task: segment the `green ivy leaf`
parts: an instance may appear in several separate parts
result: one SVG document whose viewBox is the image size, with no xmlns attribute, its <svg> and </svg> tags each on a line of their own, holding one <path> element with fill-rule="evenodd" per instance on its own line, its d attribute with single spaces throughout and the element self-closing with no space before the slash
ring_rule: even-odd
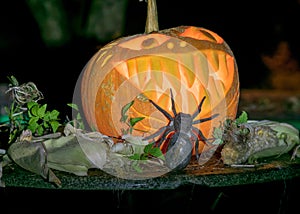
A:
<svg viewBox="0 0 300 214">
<path fill-rule="evenodd" d="M 128 103 L 124 106 L 122 107 L 121 112 L 121 117 L 120 121 L 122 122 L 126 122 L 126 121 L 128 117 L 126 114 L 130 107 L 134 104 L 134 100 L 132 100 L 132 101 Z"/>
<path fill-rule="evenodd" d="M 151 144 L 146 145 L 144 149 L 144 155 L 145 153 L 148 158 L 149 154 L 151 156 L 163 159 L 164 160 L 165 158 L 160 148 L 158 147 L 153 147 L 154 143 L 149 143 Z"/>
<path fill-rule="evenodd" d="M 37 106 L 38 104 L 38 103 L 31 101 L 33 102 L 28 102 L 27 105 L 28 109 L 30 109 L 34 106 Z"/>
<path fill-rule="evenodd" d="M 48 110 L 44 115 L 44 117 L 42 118 L 45 122 L 49 122 L 51 120 L 50 116 L 50 112 Z"/>
<path fill-rule="evenodd" d="M 39 124 L 37 123 L 30 123 L 27 128 L 31 130 L 33 134 L 34 133 L 35 133 L 39 126 Z"/>
<path fill-rule="evenodd" d="M 54 120 L 50 122 L 51 127 L 54 133 L 56 132 L 60 125 L 60 123 L 58 121 Z"/>
<path fill-rule="evenodd" d="M 156 147 L 152 147 L 154 148 L 151 148 L 150 152 L 148 153 L 154 157 L 156 157 L 164 160 L 165 158 L 160 148 Z"/>
<path fill-rule="evenodd" d="M 138 122 L 144 119 L 146 117 L 138 117 L 134 118 L 130 118 L 129 122 L 131 127 L 132 127 Z"/>
<path fill-rule="evenodd" d="M 76 118 L 79 122 L 82 118 L 81 115 L 79 113 L 76 115 Z"/>
<path fill-rule="evenodd" d="M 85 129 L 85 126 L 83 120 L 79 111 L 79 108 L 77 104 L 73 103 L 68 103 L 67 105 L 72 108 L 76 110 L 77 112 L 77 113 L 75 117 L 75 121 L 73 121 L 73 125 L 81 129 Z M 58 116 L 58 115 L 56 116 L 57 118 Z M 52 113 L 54 114 L 54 112 Z M 56 115 L 52 115 L 54 116 Z"/>
<path fill-rule="evenodd" d="M 132 166 L 136 171 L 141 173 L 142 171 L 142 170 L 137 161 L 135 163 L 134 162 Z"/>
<path fill-rule="evenodd" d="M 39 119 L 38 117 L 32 117 L 30 118 L 28 123 L 30 124 L 28 125 L 36 124 L 37 124 L 37 123 Z"/>
<path fill-rule="evenodd" d="M 37 128 L 37 134 L 41 136 L 44 132 L 44 129 L 42 125 L 39 125 Z"/>
<path fill-rule="evenodd" d="M 43 125 L 47 130 L 49 127 L 49 123 L 46 121 L 45 122 L 44 120 Z"/>
<path fill-rule="evenodd" d="M 39 108 L 38 105 L 33 105 L 30 109 L 31 114 L 34 116 L 38 116 L 38 112 Z"/>
<path fill-rule="evenodd" d="M 56 110 L 52 110 L 50 114 L 50 120 L 56 120 L 58 117 L 60 113 L 60 112 Z"/>
<path fill-rule="evenodd" d="M 134 160 L 140 160 L 140 154 L 134 153 L 136 154 L 134 154 L 128 157 L 131 159 Z"/>
<path fill-rule="evenodd" d="M 149 159 L 148 154 L 143 153 L 142 155 L 141 153 L 140 160 L 148 160 Z"/>
<path fill-rule="evenodd" d="M 9 76 L 11 77 L 7 77 L 12 84 L 14 86 L 18 86 L 19 84 L 17 80 L 14 76 Z"/>
<path fill-rule="evenodd" d="M 150 143 L 146 145 L 144 149 L 144 152 L 148 154 L 149 152 L 150 154 L 150 152 L 153 147 L 154 143 Z"/>
<path fill-rule="evenodd" d="M 73 103 L 68 103 L 67 105 L 72 108 L 78 111 L 79 111 L 78 105 Z"/>
<path fill-rule="evenodd" d="M 245 123 L 248 121 L 248 116 L 246 112 L 247 111 L 242 111 L 241 115 L 235 120 L 237 125 Z"/>
<path fill-rule="evenodd" d="M 47 104 L 42 105 L 39 109 L 38 107 L 37 113 L 37 117 L 38 115 L 41 119 L 42 118 L 46 115 L 45 114 L 47 106 Z"/>
</svg>

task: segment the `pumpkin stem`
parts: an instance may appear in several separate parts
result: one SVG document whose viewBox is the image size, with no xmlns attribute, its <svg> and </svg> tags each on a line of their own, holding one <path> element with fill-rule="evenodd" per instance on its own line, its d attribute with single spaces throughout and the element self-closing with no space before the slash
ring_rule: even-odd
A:
<svg viewBox="0 0 300 214">
<path fill-rule="evenodd" d="M 147 6 L 147 18 L 146 22 L 145 33 L 147 33 L 147 34 L 152 32 L 157 31 L 159 30 L 158 21 L 157 8 L 156 4 L 156 0 L 147 0 L 148 5 Z"/>
</svg>

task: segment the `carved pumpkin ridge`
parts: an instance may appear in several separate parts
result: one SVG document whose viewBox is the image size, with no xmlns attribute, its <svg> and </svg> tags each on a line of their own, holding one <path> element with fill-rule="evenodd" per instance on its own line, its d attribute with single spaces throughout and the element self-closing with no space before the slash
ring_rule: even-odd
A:
<svg viewBox="0 0 300 214">
<path fill-rule="evenodd" d="M 232 118 L 236 117 L 239 95 L 239 86 L 238 71 L 234 55 L 227 43 L 217 34 L 207 29 L 193 26 L 180 26 L 172 28 L 124 37 L 111 42 L 100 49 L 90 60 L 84 69 L 81 87 L 82 102 L 84 113 L 89 125 L 106 135 L 115 136 L 122 135 L 121 129 L 126 127 L 120 120 L 122 107 L 134 99 L 134 105 L 130 108 L 128 113 L 130 118 L 145 117 L 145 119 L 136 124 L 136 128 L 146 132 L 133 131 L 134 135 L 149 135 L 157 130 L 167 122 L 146 99 L 150 99 L 172 113 L 168 90 L 173 89 L 177 111 L 192 114 L 203 96 L 207 96 L 199 118 L 208 117 L 214 113 L 220 113 L 220 117 L 206 123 L 197 125 L 209 139 L 213 127 L 226 117 Z M 139 97 L 146 97 L 145 101 Z"/>
</svg>

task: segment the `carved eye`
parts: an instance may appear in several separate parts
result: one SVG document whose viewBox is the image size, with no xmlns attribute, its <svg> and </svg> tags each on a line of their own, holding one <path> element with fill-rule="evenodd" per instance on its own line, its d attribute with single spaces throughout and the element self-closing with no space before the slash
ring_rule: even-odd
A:
<svg viewBox="0 0 300 214">
<path fill-rule="evenodd" d="M 137 51 L 145 49 L 149 49 L 153 48 L 158 47 L 164 43 L 168 38 L 166 36 L 158 34 L 148 34 L 150 35 L 136 36 L 131 38 L 127 41 L 122 42 L 124 43 L 119 44 L 120 47 L 131 50 L 137 50 Z"/>
</svg>

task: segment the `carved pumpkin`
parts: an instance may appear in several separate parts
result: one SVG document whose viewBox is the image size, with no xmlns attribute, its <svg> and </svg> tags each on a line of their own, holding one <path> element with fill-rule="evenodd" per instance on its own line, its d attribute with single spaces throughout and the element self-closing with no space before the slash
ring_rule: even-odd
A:
<svg viewBox="0 0 300 214">
<path fill-rule="evenodd" d="M 172 114 L 170 95 L 170 87 L 174 95 L 177 112 L 193 113 L 204 95 L 206 99 L 202 107 L 199 118 L 208 117 L 218 112 L 218 118 L 199 124 L 199 128 L 207 138 L 211 137 L 213 127 L 218 125 L 226 118 L 236 118 L 239 95 L 239 82 L 237 66 L 233 53 L 225 41 L 217 34 L 207 29 L 193 26 L 180 26 L 163 30 L 152 29 L 146 33 L 119 38 L 102 47 L 89 61 L 83 71 L 80 83 L 81 91 L 81 100 L 84 114 L 88 123 L 91 127 L 108 136 L 122 136 L 121 130 L 126 128 L 126 124 L 120 122 L 122 107 L 134 100 L 133 106 L 128 111 L 129 118 L 146 117 L 136 124 L 132 135 L 148 136 L 167 124 L 167 119 L 147 100 L 150 99 Z"/>
</svg>

